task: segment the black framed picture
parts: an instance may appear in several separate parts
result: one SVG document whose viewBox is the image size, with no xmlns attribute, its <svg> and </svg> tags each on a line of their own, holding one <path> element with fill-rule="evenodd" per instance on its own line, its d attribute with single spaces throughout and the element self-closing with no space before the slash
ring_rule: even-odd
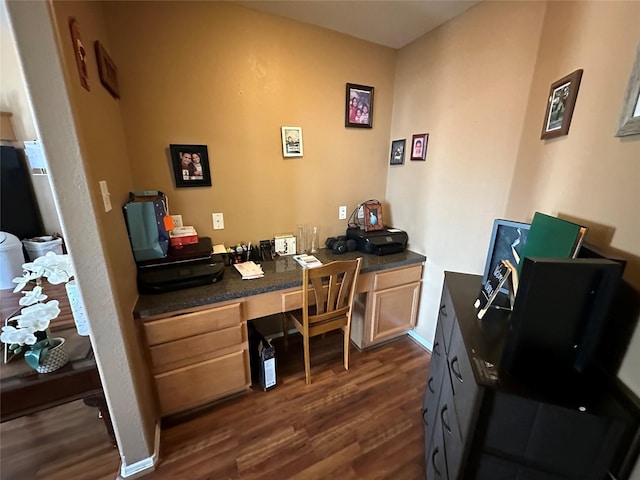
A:
<svg viewBox="0 0 640 480">
<path fill-rule="evenodd" d="M 211 177 L 207 149 L 207 145 L 185 145 L 171 144 L 170 149 L 173 171 L 176 187 L 188 187 L 211 186 Z"/>
<path fill-rule="evenodd" d="M 347 83 L 346 88 L 345 113 L 345 127 L 362 128 L 372 128 L 373 110 L 374 87 L 355 84 Z"/>
<path fill-rule="evenodd" d="M 406 143 L 406 139 L 401 139 L 397 140 L 393 140 L 391 145 L 390 164 L 393 165 L 402 165 L 404 162 L 405 147 Z"/>
<path fill-rule="evenodd" d="M 522 250 L 526 242 L 528 233 L 530 228 L 530 224 L 526 223 L 501 219 L 495 219 L 490 240 L 482 282 L 484 286 L 490 274 L 502 260 L 509 260 L 516 267 L 520 260 Z M 509 293 L 505 286 L 501 291 L 504 293 Z"/>
<path fill-rule="evenodd" d="M 579 69 L 553 83 L 550 88 L 543 127 L 541 135 L 541 139 L 549 139 L 569 134 L 568 133 L 577 97 L 583 70 Z"/>
</svg>

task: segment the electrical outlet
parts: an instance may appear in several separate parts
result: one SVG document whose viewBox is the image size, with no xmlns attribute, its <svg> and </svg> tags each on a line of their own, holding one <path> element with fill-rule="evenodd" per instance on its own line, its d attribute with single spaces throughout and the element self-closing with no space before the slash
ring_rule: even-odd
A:
<svg viewBox="0 0 640 480">
<path fill-rule="evenodd" d="M 212 215 L 213 225 L 213 229 L 216 230 L 220 229 L 224 229 L 224 223 L 223 214 L 221 213 L 213 213 Z"/>
<path fill-rule="evenodd" d="M 345 206 L 340 206 L 339 209 L 339 220 L 343 220 L 346 219 L 347 213 L 347 207 Z"/>
</svg>

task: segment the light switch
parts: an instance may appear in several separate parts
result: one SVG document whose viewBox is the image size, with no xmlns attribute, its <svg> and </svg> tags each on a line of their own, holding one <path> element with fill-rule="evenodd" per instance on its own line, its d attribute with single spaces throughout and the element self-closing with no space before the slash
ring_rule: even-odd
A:
<svg viewBox="0 0 640 480">
<path fill-rule="evenodd" d="M 110 194 L 108 188 L 107 182 L 105 181 L 99 181 L 99 184 L 102 196 L 105 212 L 108 212 L 112 210 L 112 207 L 110 199 Z"/>
</svg>

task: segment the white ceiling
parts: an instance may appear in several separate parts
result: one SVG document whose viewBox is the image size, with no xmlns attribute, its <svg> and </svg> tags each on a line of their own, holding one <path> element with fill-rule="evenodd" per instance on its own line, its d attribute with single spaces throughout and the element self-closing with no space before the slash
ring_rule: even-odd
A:
<svg viewBox="0 0 640 480">
<path fill-rule="evenodd" d="M 477 4 L 481 0 L 336 0 L 265 0 L 251 1 L 235 0 L 236 3 L 248 8 L 322 27 L 393 48 L 401 48 L 433 29 Z"/>
</svg>

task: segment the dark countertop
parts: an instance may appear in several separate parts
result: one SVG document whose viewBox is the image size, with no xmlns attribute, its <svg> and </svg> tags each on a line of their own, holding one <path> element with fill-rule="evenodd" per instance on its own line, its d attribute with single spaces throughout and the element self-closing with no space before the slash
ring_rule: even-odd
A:
<svg viewBox="0 0 640 480">
<path fill-rule="evenodd" d="M 302 269 L 291 256 L 278 257 L 274 260 L 261 263 L 265 276 L 259 279 L 242 280 L 240 275 L 233 266 L 227 266 L 222 280 L 214 284 L 188 288 L 171 292 L 156 294 L 140 294 L 134 310 L 134 317 L 143 319 L 148 317 L 225 301 L 301 286 L 302 282 Z M 406 250 L 402 253 L 380 256 L 358 252 L 350 252 L 343 254 L 335 254 L 327 249 L 321 249 L 314 255 L 324 263 L 336 260 L 348 260 L 362 256 L 361 273 L 366 273 L 418 264 L 426 261 L 426 256 Z"/>
</svg>

